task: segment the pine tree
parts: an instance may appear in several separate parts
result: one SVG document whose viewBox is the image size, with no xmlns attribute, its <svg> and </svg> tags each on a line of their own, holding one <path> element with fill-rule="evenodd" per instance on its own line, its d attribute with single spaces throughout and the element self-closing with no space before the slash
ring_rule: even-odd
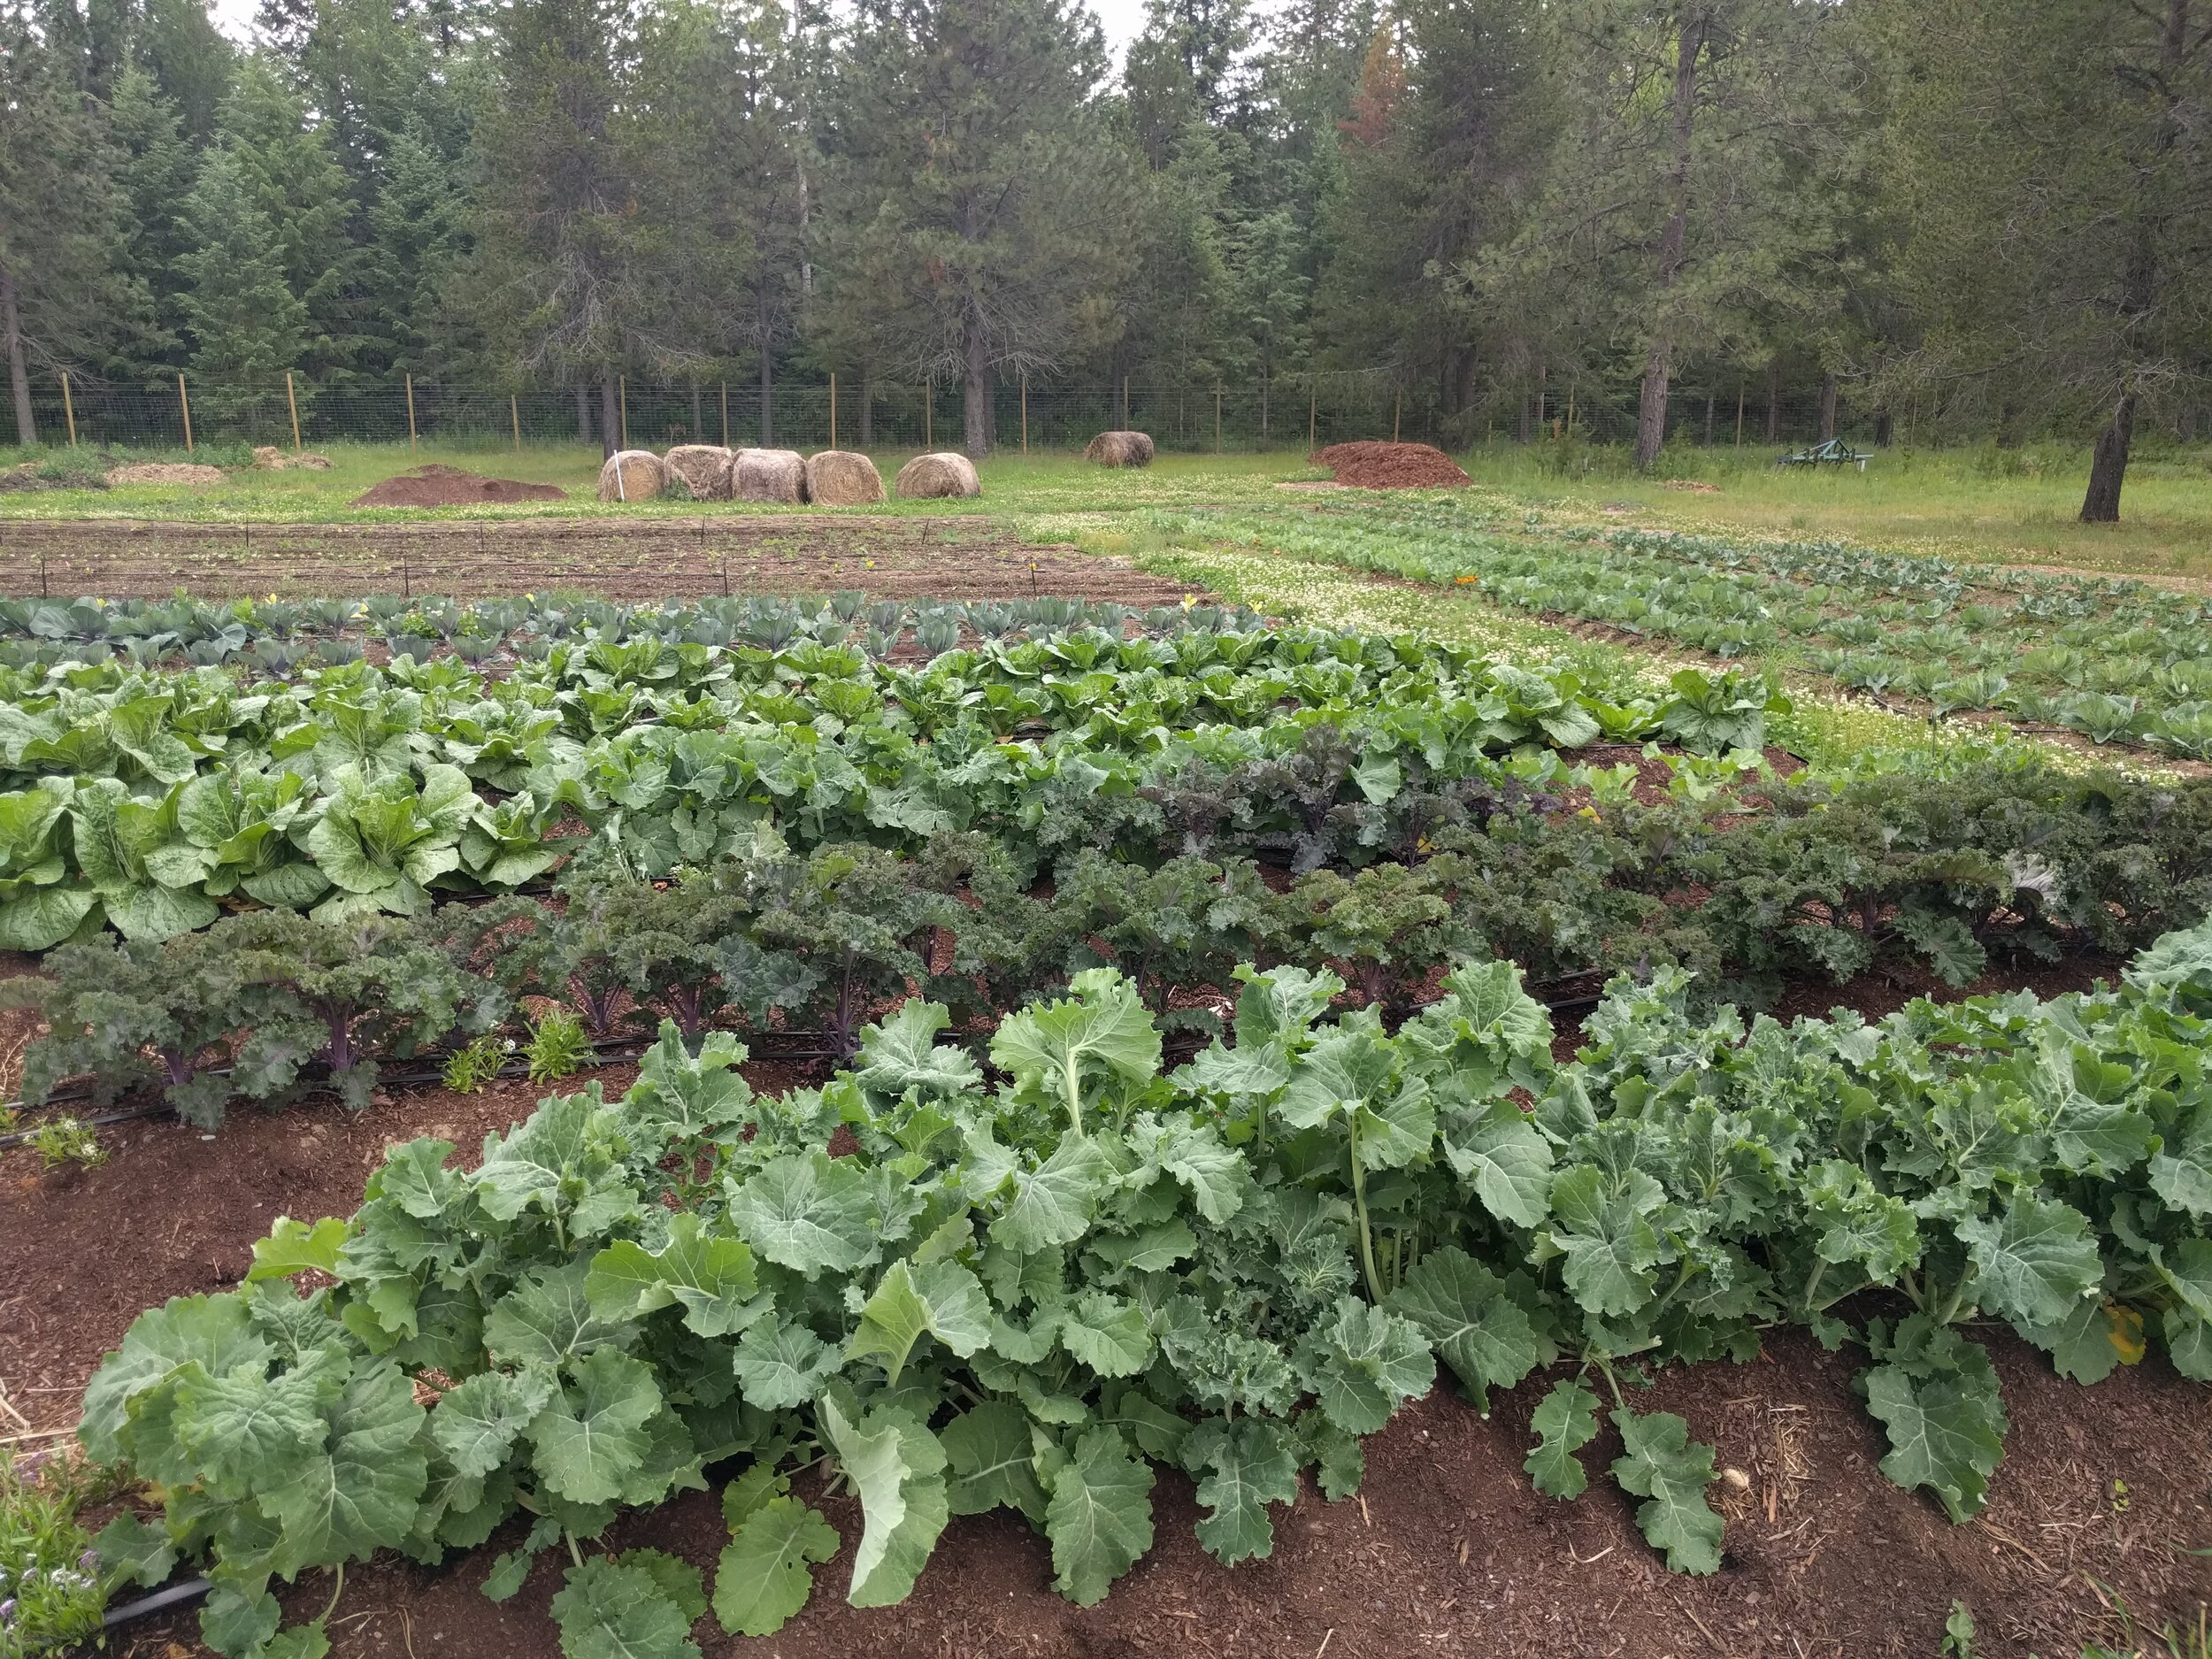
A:
<svg viewBox="0 0 2212 1659">
<path fill-rule="evenodd" d="M 117 179 L 123 196 L 124 266 L 146 297 L 145 320 L 116 366 L 134 377 L 150 379 L 174 368 L 183 321 L 180 305 L 180 275 L 177 262 L 188 248 L 180 211 L 196 175 L 197 161 L 182 134 L 180 111 L 150 73 L 134 62 L 118 76 L 110 111 L 111 126 L 119 154 Z"/>
<path fill-rule="evenodd" d="M 225 143 L 207 150 L 180 215 L 192 247 L 177 263 L 184 285 L 180 300 L 191 346 L 190 366 L 202 385 L 201 405 L 218 417 L 243 413 L 303 357 L 310 323 L 307 309 L 288 283 L 280 237 L 257 198 L 256 178 L 231 145 Z"/>
<path fill-rule="evenodd" d="M 419 123 L 410 122 L 390 143 L 384 162 L 384 180 L 366 219 L 369 232 L 363 284 L 370 327 L 382 346 L 390 367 L 423 378 L 434 374 L 443 359 L 446 285 L 468 253 L 470 227 L 466 200 L 457 185 L 451 163 L 432 145 Z"/>
<path fill-rule="evenodd" d="M 964 388 L 965 449 L 978 457 L 992 448 L 994 380 L 1003 372 L 1043 373 L 1076 356 L 1102 323 L 1133 193 L 1122 152 L 1112 142 L 1097 93 L 1104 74 L 1103 47 L 1095 24 L 1059 0 L 861 0 L 841 52 L 833 154 L 845 227 L 840 283 L 833 297 L 848 333 L 872 339 L 879 359 L 936 380 L 957 380 Z"/>
</svg>

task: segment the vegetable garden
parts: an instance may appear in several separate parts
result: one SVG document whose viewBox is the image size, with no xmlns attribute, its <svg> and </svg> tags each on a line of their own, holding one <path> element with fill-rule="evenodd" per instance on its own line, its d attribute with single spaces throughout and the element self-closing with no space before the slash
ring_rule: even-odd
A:
<svg viewBox="0 0 2212 1659">
<path fill-rule="evenodd" d="M 1303 1490 L 1364 1510 L 1365 1444 L 1440 1387 L 1473 1404 L 1533 1390 L 1513 1476 L 1548 1499 L 1624 1505 L 1653 1575 L 1724 1572 L 1743 1474 L 1662 1399 L 1684 1371 L 1801 1344 L 1847 1367 L 1887 1479 L 1954 1524 L 1980 1516 L 2020 1437 L 1999 1359 L 2022 1343 L 2072 1385 L 2159 1371 L 2201 1425 L 2212 1346 L 2212 781 L 2068 769 L 2017 743 L 1809 768 L 1774 741 L 1791 701 L 1757 664 L 1595 671 L 1277 621 L 1220 605 L 883 598 L 783 598 L 37 602 L 0 605 L 0 945 L 27 955 L 0 995 L 31 1015 L 15 1141 L 67 1176 L 119 1123 L 173 1115 L 220 1151 L 248 1106 L 303 1118 L 370 1109 L 424 1078 L 460 1099 L 520 1070 L 541 1102 L 466 1156 L 435 1133 L 380 1148 L 350 1216 L 274 1219 L 239 1283 L 144 1311 L 84 1389 L 79 1436 L 111 1517 L 93 1539 L 56 1522 L 5 1640 L 59 1642 L 96 1632 L 104 1600 L 203 1574 L 202 1640 L 230 1659 L 308 1659 L 343 1646 L 346 1571 L 394 1554 L 506 1597 L 552 1578 L 541 1651 L 667 1658 L 779 1631 L 812 1601 L 883 1609 L 913 1594 L 954 1517 L 1036 1532 L 1063 1597 L 1106 1605 L 1172 1520 L 1239 1572 L 1275 1557 Z M 1982 706 L 2187 756 L 2210 692 L 2197 600 L 1785 546 L 1732 551 L 1638 534 L 1557 557 L 1459 534 L 1444 503 L 1390 503 L 1354 533 L 1301 512 L 1155 516 L 1154 529 L 1263 543 L 1650 633 L 1721 658 L 1784 658 L 1847 683 L 1863 656 L 1939 705 L 1980 675 Z M 635 1532 L 698 1491 L 719 1495 L 713 1546 Z M 1932 992 L 1870 1018 L 1847 1005 L 1880 979 Z M 2126 723 L 2100 734 L 2079 697 L 2134 698 Z M 634 1080 L 562 1093 L 595 1057 Z"/>
</svg>

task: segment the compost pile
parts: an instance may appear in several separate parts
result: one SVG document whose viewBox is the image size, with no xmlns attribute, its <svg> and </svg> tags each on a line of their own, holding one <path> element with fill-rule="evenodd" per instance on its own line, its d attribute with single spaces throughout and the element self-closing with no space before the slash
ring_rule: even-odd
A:
<svg viewBox="0 0 2212 1659">
<path fill-rule="evenodd" d="M 1471 481 L 1465 471 L 1441 451 L 1427 444 L 1379 442 L 1355 442 L 1328 446 L 1311 457 L 1316 464 L 1331 469 L 1337 482 L 1348 486 L 1370 488 L 1407 488 L 1461 486 Z"/>
<path fill-rule="evenodd" d="M 433 463 L 382 481 L 354 499 L 350 504 L 357 507 L 436 507 L 566 499 L 566 492 L 556 486 L 482 477 L 449 465 Z"/>
</svg>

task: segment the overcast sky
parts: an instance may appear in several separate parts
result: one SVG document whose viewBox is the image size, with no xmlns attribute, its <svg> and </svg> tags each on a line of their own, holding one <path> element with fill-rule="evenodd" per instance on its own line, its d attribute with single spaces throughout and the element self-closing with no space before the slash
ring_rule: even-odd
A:
<svg viewBox="0 0 2212 1659">
<path fill-rule="evenodd" d="M 1102 19 L 1112 57 L 1118 64 L 1129 41 L 1141 29 L 1145 12 L 1145 0 L 1086 0 Z M 211 0 L 213 13 L 224 31 L 242 42 L 249 37 L 257 0 Z"/>
</svg>

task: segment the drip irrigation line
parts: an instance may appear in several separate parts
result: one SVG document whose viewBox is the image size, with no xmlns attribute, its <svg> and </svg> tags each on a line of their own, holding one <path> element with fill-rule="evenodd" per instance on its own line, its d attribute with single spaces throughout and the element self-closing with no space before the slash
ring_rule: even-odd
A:
<svg viewBox="0 0 2212 1659">
<path fill-rule="evenodd" d="M 208 1594 L 211 1586 L 209 1579 L 201 1577 L 167 1586 L 137 1601 L 111 1609 L 103 1617 L 104 1628 L 111 1629 L 123 1624 L 188 1602 Z"/>
</svg>

